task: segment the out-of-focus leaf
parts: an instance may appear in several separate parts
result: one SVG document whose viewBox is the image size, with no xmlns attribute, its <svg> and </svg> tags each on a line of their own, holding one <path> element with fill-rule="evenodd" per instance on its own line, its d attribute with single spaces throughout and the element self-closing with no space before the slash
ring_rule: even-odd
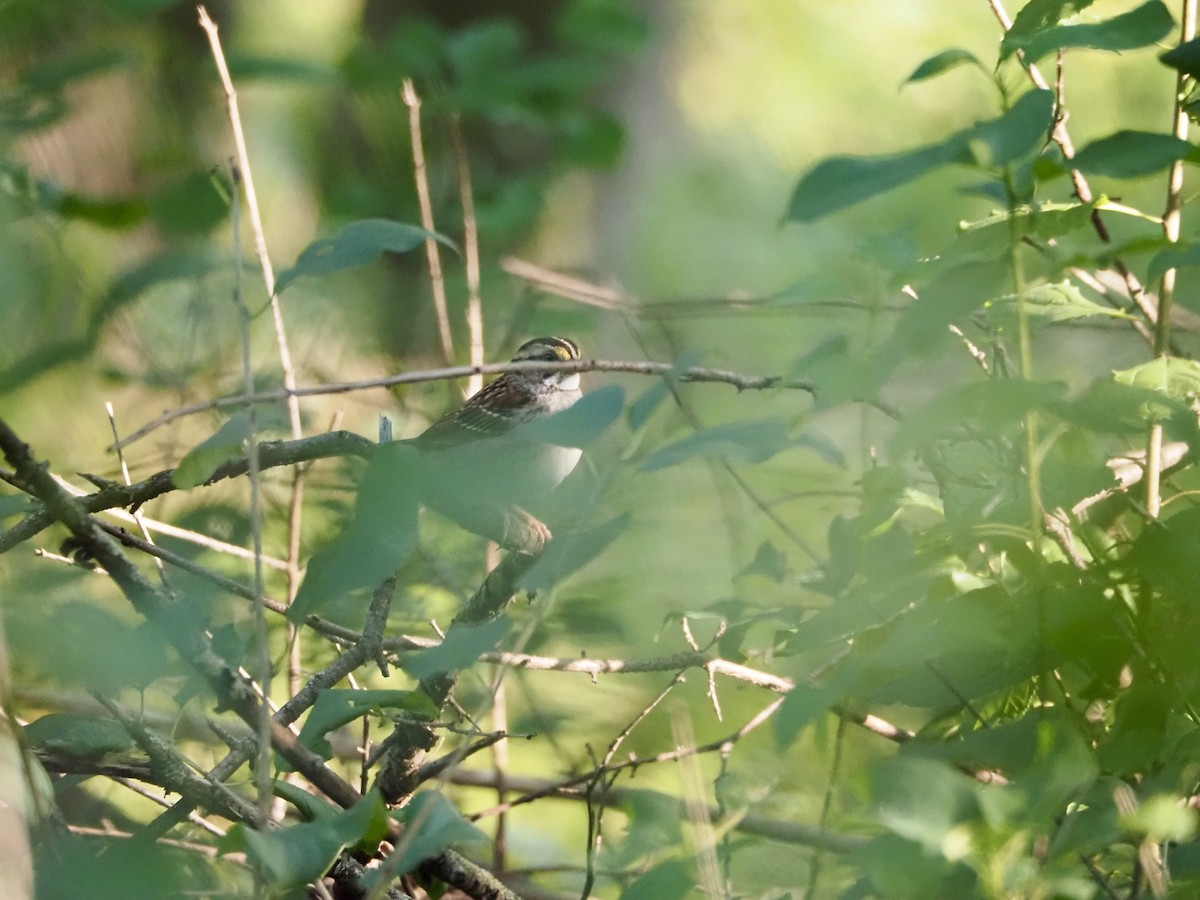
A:
<svg viewBox="0 0 1200 900">
<path fill-rule="evenodd" d="M 147 202 L 150 215 L 158 227 L 167 233 L 179 235 L 190 235 L 207 233 L 225 220 L 229 214 L 229 189 L 227 183 L 228 173 L 216 172 L 194 172 L 165 185 L 153 194 Z"/>
<path fill-rule="evenodd" d="M 789 207 L 788 218 L 797 221 L 812 221 L 908 182 L 940 166 L 952 163 L 1002 168 L 1031 154 L 1046 143 L 1053 105 L 1053 94 L 1048 91 L 1034 90 L 1022 95 L 1004 115 L 956 133 L 939 143 L 898 154 L 875 157 L 835 157 L 822 161 L 802 177 L 794 190 Z"/>
<path fill-rule="evenodd" d="M 536 562 L 520 579 L 520 586 L 531 593 L 546 590 L 580 569 L 597 557 L 628 527 L 630 519 L 629 515 L 620 515 L 600 524 L 559 534 L 548 544 Z"/>
<path fill-rule="evenodd" d="M 281 293 L 292 283 L 302 277 L 321 275 L 369 264 L 384 252 L 404 253 L 418 247 L 427 239 L 434 239 L 453 249 L 458 249 L 448 238 L 414 225 L 386 219 L 366 219 L 349 224 L 333 238 L 326 238 L 315 241 L 302 252 L 293 266 L 280 274 L 275 285 L 276 293 Z"/>
<path fill-rule="evenodd" d="M 738 577 L 750 575 L 760 575 L 767 578 L 777 584 L 781 582 L 787 573 L 787 558 L 771 541 L 763 541 L 759 546 L 753 559 L 738 573 Z"/>
<path fill-rule="evenodd" d="M 521 427 L 528 438 L 564 447 L 584 447 L 596 440 L 620 415 L 624 405 L 624 390 L 617 385 L 609 385 L 585 394 L 575 403 L 566 409 Z"/>
<path fill-rule="evenodd" d="M 320 692 L 302 727 L 299 737 L 300 742 L 327 760 L 332 756 L 332 748 L 325 736 L 328 732 L 347 724 L 371 712 L 383 709 L 401 709 L 418 717 L 431 718 L 436 716 L 437 712 L 429 698 L 420 691 L 327 689 Z"/>
<path fill-rule="evenodd" d="M 696 887 L 696 879 L 693 864 L 689 861 L 675 858 L 659 863 L 642 874 L 625 888 L 620 895 L 620 900 L 682 900 L 693 895 Z"/>
<path fill-rule="evenodd" d="M 304 581 L 288 611 L 290 621 L 300 622 L 329 602 L 359 588 L 376 586 L 392 575 L 409 556 L 417 541 L 418 495 L 415 477 L 418 470 L 418 452 L 404 441 L 379 446 L 369 463 L 358 490 L 354 515 L 348 526 L 310 559 Z"/>
<path fill-rule="evenodd" d="M 1070 17 L 1091 6 L 1094 0 L 1029 0 L 1018 12 L 1007 34 L 1010 41 L 1026 41 L 1036 34 L 1041 33 L 1059 23 L 1062 19 Z"/>
<path fill-rule="evenodd" d="M 1196 811 L 1181 803 L 1178 796 L 1157 794 L 1144 799 L 1132 813 L 1120 816 L 1120 823 L 1128 830 L 1151 837 L 1157 844 L 1164 841 L 1183 842 L 1191 840 L 1197 829 Z"/>
<path fill-rule="evenodd" d="M 763 462 L 787 448 L 791 443 L 786 422 L 775 418 L 729 423 L 704 429 L 660 449 L 644 460 L 640 468 L 645 472 L 675 465 L 694 458 L 732 458 L 751 463 Z"/>
<path fill-rule="evenodd" d="M 62 754 L 79 758 L 94 758 L 113 753 L 121 753 L 131 750 L 135 745 L 134 740 L 121 723 L 113 719 L 90 715 L 70 713 L 50 713 L 32 722 L 24 728 L 25 737 L 31 747 L 45 752 Z"/>
<path fill-rule="evenodd" d="M 1084 147 L 1063 167 L 1076 169 L 1086 174 L 1118 178 L 1135 178 L 1154 173 L 1189 155 L 1194 149 L 1190 142 L 1165 134 L 1124 130 L 1091 142 Z"/>
<path fill-rule="evenodd" d="M 917 82 L 928 79 L 947 71 L 968 64 L 973 65 L 986 72 L 979 60 L 970 52 L 960 48 L 952 48 L 943 51 L 923 61 L 905 80 L 905 84 Z"/>
<path fill-rule="evenodd" d="M 1138 577 L 1168 597 L 1180 600 L 1192 597 L 1200 580 L 1200 509 L 1193 506 L 1163 520 L 1150 523 L 1138 537 L 1128 558 L 1129 564 L 1135 567 Z"/>
<path fill-rule="evenodd" d="M 987 302 L 985 306 L 990 319 L 1001 329 L 1015 329 L 1018 323 L 1020 306 L 1023 302 L 1026 316 L 1031 325 L 1042 325 L 1093 317 L 1105 317 L 1132 320 L 1132 316 L 1122 311 L 1088 300 L 1072 282 L 1065 280 L 1058 283 L 1039 284 L 1031 288 L 1019 299 L 1014 295 L 1006 295 Z"/>
<path fill-rule="evenodd" d="M 473 844 L 488 840 L 486 835 L 463 818 L 443 794 L 435 791 L 418 791 L 406 806 L 391 813 L 391 818 L 405 826 L 394 850 L 395 856 L 389 857 L 387 869 L 391 878 L 411 871 L 423 860 L 436 855 L 451 845 Z"/>
<path fill-rule="evenodd" d="M 172 475 L 172 483 L 179 489 L 190 489 L 205 483 L 221 465 L 231 459 L 241 455 L 245 452 L 250 431 L 250 416 L 248 411 L 243 409 L 236 412 L 212 435 L 188 452 L 183 458 Z"/>
<path fill-rule="evenodd" d="M 882 761 L 872 769 L 870 781 L 870 795 L 877 819 L 893 833 L 919 844 L 934 854 L 941 855 L 945 849 L 945 841 L 950 832 L 974 816 L 977 810 L 975 787 L 967 776 L 944 763 L 935 760 L 900 756 Z"/>
<path fill-rule="evenodd" d="M 230 73 L 235 83 L 253 80 L 270 80 L 308 84 L 316 84 L 333 80 L 337 77 L 337 71 L 334 67 L 309 59 L 278 56 L 274 57 L 231 54 L 228 59 Z"/>
<path fill-rule="evenodd" d="M 1151 0 L 1136 9 L 1099 22 L 1036 28 L 1014 34 L 1016 26 L 1006 34 L 1001 46 L 1001 61 L 1019 50 L 1024 52 L 1026 63 L 1032 63 L 1049 53 L 1062 49 L 1085 48 L 1113 51 L 1133 49 L 1151 45 L 1167 37 L 1174 26 L 1174 20 L 1166 6 L 1159 0 Z M 1075 9 L 1082 8 L 1078 3 L 1071 3 Z"/>
<path fill-rule="evenodd" d="M 1129 369 L 1114 371 L 1113 376 L 1118 383 L 1155 390 L 1175 399 L 1188 401 L 1200 392 L 1200 363 L 1194 360 L 1172 357 L 1160 357 Z"/>
<path fill-rule="evenodd" d="M 401 659 L 401 667 L 414 678 L 421 679 L 443 672 L 460 670 L 476 662 L 482 654 L 493 649 L 508 630 L 508 621 L 503 616 L 478 624 L 453 626 L 439 646 L 407 655 Z"/>
<path fill-rule="evenodd" d="M 1155 282 L 1169 269 L 1193 266 L 1200 264 L 1200 243 L 1182 243 L 1161 250 L 1153 257 L 1149 265 L 1146 281 Z"/>
<path fill-rule="evenodd" d="M 798 684 L 787 694 L 774 717 L 774 734 L 778 748 L 785 751 L 792 744 L 807 725 L 829 710 L 837 698 L 832 691 L 825 688 L 802 684 Z"/>
<path fill-rule="evenodd" d="M 221 854 L 245 851 L 252 862 L 266 877 L 274 890 L 284 890 L 305 885 L 321 877 L 344 848 L 361 843 L 376 844 L 387 835 L 387 809 L 377 791 L 371 791 L 351 808 L 337 815 L 273 831 L 256 831 L 241 824 L 235 825 L 217 845 Z"/>
<path fill-rule="evenodd" d="M 557 34 L 563 39 L 584 47 L 603 52 L 630 54 L 642 48 L 650 38 L 651 30 L 647 17 L 632 4 L 618 0 L 578 0 L 567 5 L 555 23 Z"/>
</svg>

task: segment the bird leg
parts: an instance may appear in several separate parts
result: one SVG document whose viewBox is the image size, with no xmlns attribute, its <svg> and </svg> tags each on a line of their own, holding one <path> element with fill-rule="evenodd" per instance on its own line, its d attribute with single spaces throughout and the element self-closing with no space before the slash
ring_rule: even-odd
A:
<svg viewBox="0 0 1200 900">
<path fill-rule="evenodd" d="M 500 544 L 505 548 L 534 555 L 540 553 L 552 536 L 550 529 L 542 522 L 520 507 L 514 506 L 507 509 L 504 518 L 504 533 Z"/>
</svg>

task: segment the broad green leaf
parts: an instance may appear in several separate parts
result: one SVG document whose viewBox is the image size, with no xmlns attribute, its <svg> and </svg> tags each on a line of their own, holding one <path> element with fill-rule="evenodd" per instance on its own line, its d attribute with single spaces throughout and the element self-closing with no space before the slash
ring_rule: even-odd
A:
<svg viewBox="0 0 1200 900">
<path fill-rule="evenodd" d="M 1058 24 L 1062 19 L 1071 17 L 1092 5 L 1095 0 L 1029 0 L 1019 11 L 1004 39 L 1012 41 L 1026 41 L 1034 35 L 1042 32 Z"/>
<path fill-rule="evenodd" d="M 1134 178 L 1154 173 L 1187 156 L 1194 148 L 1189 142 L 1166 134 L 1124 130 L 1092 142 L 1081 149 L 1064 167 L 1077 169 L 1085 174 L 1121 178 Z"/>
<path fill-rule="evenodd" d="M 1139 535 L 1128 558 L 1129 565 L 1133 566 L 1139 578 L 1162 595 L 1170 602 L 1191 602 L 1200 581 L 1200 508 L 1193 507 L 1184 510 L 1162 521 L 1151 522 Z"/>
<path fill-rule="evenodd" d="M 1161 62 L 1193 78 L 1200 78 L 1200 38 L 1193 38 L 1161 54 L 1159 58 Z"/>
<path fill-rule="evenodd" d="M 939 761 L 900 755 L 874 765 L 870 779 L 870 796 L 877 820 L 895 834 L 917 843 L 936 855 L 944 855 L 948 836 L 977 813 L 975 787 L 968 776 Z"/>
<path fill-rule="evenodd" d="M 329 543 L 320 549 L 309 562 L 304 580 L 287 614 L 291 621 L 300 622 L 330 602 L 360 588 L 376 586 L 392 575 L 407 559 L 417 540 L 418 494 L 415 482 L 418 469 L 418 452 L 404 441 L 381 445 L 373 455 L 359 486 L 354 514 L 348 526 Z"/>
<path fill-rule="evenodd" d="M 626 530 L 631 519 L 627 514 L 618 516 L 600 524 L 556 534 L 543 551 L 536 562 L 520 579 L 520 586 L 527 591 L 534 593 L 547 590 L 592 561 Z"/>
<path fill-rule="evenodd" d="M 584 447 L 596 440 L 620 414 L 624 406 L 624 390 L 617 385 L 609 385 L 585 394 L 569 408 L 540 419 L 522 427 L 524 435 L 539 441 L 565 447 Z"/>
<path fill-rule="evenodd" d="M 41 751 L 81 758 L 94 758 L 113 753 L 123 753 L 134 748 L 135 742 L 123 725 L 114 719 L 91 715 L 68 713 L 52 713 L 43 716 L 24 727 L 24 735 L 30 746 Z"/>
<path fill-rule="evenodd" d="M 672 858 L 655 865 L 643 873 L 626 887 L 620 895 L 619 900 L 682 900 L 695 895 L 697 881 L 693 863 L 689 860 Z"/>
<path fill-rule="evenodd" d="M 905 81 L 905 84 L 922 81 L 966 64 L 973 65 L 982 70 L 986 71 L 977 58 L 970 52 L 960 48 L 951 48 L 934 55 L 921 63 L 910 75 Z"/>
<path fill-rule="evenodd" d="M 426 719 L 436 717 L 437 712 L 428 697 L 420 691 L 327 689 L 320 692 L 302 727 L 299 737 L 300 742 L 327 760 L 332 756 L 332 748 L 325 736 L 328 732 L 343 726 L 371 712 L 383 709 L 398 709 Z"/>
<path fill-rule="evenodd" d="M 1111 379 L 1098 379 L 1080 395 L 1049 406 L 1048 410 L 1058 418 L 1087 430 L 1103 434 L 1130 435 L 1144 432 L 1147 425 L 1153 422 L 1167 422 L 1172 439 L 1187 440 L 1197 432 L 1196 418 L 1186 402 L 1170 398 L 1150 385 L 1128 383 Z M 1128 370 L 1130 377 L 1141 377 L 1132 375 L 1137 370 Z"/>
<path fill-rule="evenodd" d="M 1113 376 L 1118 383 L 1155 390 L 1175 399 L 1186 401 L 1193 399 L 1200 391 L 1200 363 L 1194 360 L 1172 357 L 1160 357 L 1129 369 L 1114 371 Z"/>
<path fill-rule="evenodd" d="M 309 821 L 320 819 L 331 819 L 340 814 L 341 810 L 335 806 L 321 799 L 301 786 L 277 778 L 272 785 L 272 793 L 297 809 L 304 820 Z"/>
<path fill-rule="evenodd" d="M 407 805 L 391 813 L 391 818 L 405 826 L 395 845 L 394 854 L 387 859 L 388 877 L 395 877 L 411 871 L 422 861 L 453 845 L 472 844 L 487 841 L 486 835 L 462 817 L 450 802 L 439 791 L 418 791 Z"/>
<path fill-rule="evenodd" d="M 245 453 L 250 430 L 250 414 L 244 409 L 236 412 L 212 435 L 188 452 L 182 459 L 172 475 L 172 482 L 176 488 L 189 489 L 204 484 L 222 464 Z"/>
<path fill-rule="evenodd" d="M 1161 0 L 1151 0 L 1133 10 L 1099 22 L 1055 26 L 1014 34 L 1016 27 L 1007 33 L 1001 47 L 1001 61 L 1018 50 L 1024 52 L 1026 63 L 1032 63 L 1044 56 L 1060 49 L 1088 48 L 1110 51 L 1119 51 L 1149 46 L 1167 37 L 1174 27 L 1174 18 Z"/>
<path fill-rule="evenodd" d="M 897 900 L 923 900 L 927 898 L 958 898 L 975 897 L 978 893 L 974 872 L 960 862 L 949 862 L 941 852 L 932 852 L 918 843 L 891 833 L 886 833 L 878 836 L 853 854 L 852 860 L 868 877 L 859 883 L 860 890 L 851 896 L 856 900 L 864 900 L 869 897 L 885 897 Z"/>
<path fill-rule="evenodd" d="M 775 715 L 773 729 L 778 750 L 785 750 L 792 745 L 801 732 L 806 726 L 829 710 L 837 698 L 832 691 L 825 688 L 801 684 L 797 684 L 786 696 Z"/>
<path fill-rule="evenodd" d="M 787 423 L 777 418 L 729 423 L 702 430 L 659 449 L 642 462 L 642 471 L 650 471 L 675 465 L 696 458 L 732 458 L 757 464 L 779 453 L 790 445 Z"/>
<path fill-rule="evenodd" d="M 334 237 L 316 240 L 302 252 L 293 266 L 280 274 L 275 284 L 276 294 L 281 293 L 293 282 L 302 277 L 327 274 L 368 264 L 384 252 L 404 253 L 418 247 L 427 239 L 435 239 L 453 249 L 458 249 L 448 238 L 413 225 L 386 219 L 368 219 L 354 222 L 348 225 Z"/>
<path fill-rule="evenodd" d="M 387 809 L 377 791 L 371 791 L 351 808 L 337 815 L 273 831 L 256 831 L 241 824 L 235 825 L 217 845 L 221 854 L 243 851 L 276 891 L 302 886 L 321 878 L 344 848 L 358 844 L 376 844 L 387 835 Z"/>
<path fill-rule="evenodd" d="M 473 664 L 485 653 L 493 649 L 508 630 L 508 621 L 503 617 L 499 617 L 479 624 L 451 626 L 441 644 L 435 647 L 404 656 L 399 663 L 413 678 L 421 679 L 443 672 L 460 670 Z"/>
<path fill-rule="evenodd" d="M 1020 301 L 1015 295 L 1006 295 L 987 302 L 985 306 L 990 320 L 1000 329 L 1008 329 L 1015 333 L 1019 317 L 1019 309 L 1022 301 L 1028 321 L 1035 326 L 1093 317 L 1104 317 L 1130 320 L 1134 318 L 1123 311 L 1088 300 L 1068 279 L 1058 283 L 1042 284 L 1029 289 Z"/>
<path fill-rule="evenodd" d="M 989 167 L 1005 167 L 1040 149 L 1048 138 L 1054 96 L 1048 91 L 1033 90 L 1023 94 L 1004 115 L 956 133 L 939 143 L 897 154 L 875 157 L 834 157 L 820 162 L 801 178 L 794 191 L 789 205 L 788 218 L 797 221 L 812 221 L 908 182 L 938 167 L 952 163 Z"/>
<path fill-rule="evenodd" d="M 1174 268 L 1184 268 L 1200 264 L 1200 243 L 1181 243 L 1167 248 L 1160 251 L 1152 258 L 1148 268 L 1147 277 L 1147 282 L 1155 282 L 1163 276 L 1167 270 Z"/>
</svg>

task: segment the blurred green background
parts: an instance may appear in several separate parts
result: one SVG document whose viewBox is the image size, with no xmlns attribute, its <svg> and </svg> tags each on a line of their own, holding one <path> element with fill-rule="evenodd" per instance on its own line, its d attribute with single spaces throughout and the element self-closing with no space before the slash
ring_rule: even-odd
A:
<svg viewBox="0 0 1200 900">
<path fill-rule="evenodd" d="M 999 113 L 990 81 L 972 68 L 902 88 L 919 62 L 952 45 L 993 60 L 1001 31 L 984 1 L 797 3 L 792 0 L 558 0 L 475 4 L 262 0 L 211 3 L 237 88 L 269 254 L 279 273 L 311 242 L 369 216 L 419 223 L 402 78 L 413 78 L 421 99 L 436 228 L 461 245 L 464 235 L 451 127 L 462 123 L 478 214 L 486 358 L 500 361 L 530 335 L 570 335 L 590 358 L 677 361 L 804 378 L 807 355 L 833 337 L 867 353 L 884 331 L 912 264 L 953 241 L 956 224 L 992 213 L 993 201 L 964 192 L 974 175 L 944 171 L 812 225 L 783 221 L 797 176 L 826 155 L 877 155 L 925 144 Z M 120 479 L 104 404 L 111 401 L 124 433 L 175 407 L 239 390 L 240 346 L 231 295 L 239 262 L 248 305 L 257 312 L 267 304 L 247 227 L 233 249 L 228 204 L 232 137 L 210 51 L 191 4 L 157 0 L 14 0 L 0 8 L 0 413 L 55 471 Z M 665 402 L 643 433 L 616 426 L 561 492 L 559 513 L 568 521 L 597 522 L 628 513 L 631 524 L 599 558 L 512 616 L 531 653 L 635 659 L 680 651 L 679 614 L 700 611 L 699 632 L 728 610 L 782 609 L 785 622 L 820 602 L 805 585 L 825 557 L 831 519 L 857 509 L 860 483 L 889 429 L 875 413 L 839 404 L 815 413 L 806 393 L 682 385 L 683 406 Z M 424 257 L 418 250 L 324 278 L 300 280 L 283 295 L 284 318 L 301 385 L 359 379 L 443 365 Z M 2 557 L 4 612 L 18 701 L 32 711 L 73 696 L 143 645 L 112 622 L 137 623 L 106 581 L 32 555 L 25 546 Z M 549 776 L 586 764 L 667 681 L 664 673 L 616 678 L 517 671 L 509 675 L 509 728 L 540 736 L 511 746 L 513 773 Z M 1074 57 L 1066 89 L 1076 144 L 1121 128 L 1163 130 L 1169 119 L 1174 74 L 1141 52 Z M 723 800 L 798 821 L 816 821 L 828 776 L 830 733 L 817 727 L 782 757 L 765 730 L 741 743 L 720 783 Z M 393 610 L 395 630 L 428 634 L 431 616 L 444 624 L 483 571 L 482 544 L 433 519 Z M 380 413 L 409 437 L 462 398 L 454 383 L 308 398 L 301 403 L 308 435 L 338 425 L 373 438 Z M 806 441 L 757 466 L 704 461 L 643 473 L 639 458 L 698 427 L 778 417 Z M 1043 337 L 1039 376 L 1079 384 L 1146 359 L 1146 349 L 1116 327 Z M 587 820 L 576 806 L 533 804 L 512 815 L 511 855 L 524 866 L 582 859 Z M 145 514 L 245 546 L 248 541 L 244 482 L 155 500 Z M 172 422 L 125 450 L 135 481 L 174 464 L 223 420 L 206 412 Z M 699 742 L 728 733 L 767 702 L 757 689 L 722 686 L 723 723 L 705 697 L 705 679 L 695 672 L 678 692 Z M 333 534 L 350 499 L 347 467 L 327 461 L 311 470 L 303 540 L 305 558 Z M 538 291 L 503 269 L 510 256 L 619 290 L 624 299 L 606 309 Z M 907 409 L 974 370 L 965 354 L 906 366 L 887 386 L 885 398 Z M 804 878 L 764 844 L 737 857 L 737 881 L 750 893 Z M 444 254 L 456 362 L 466 362 L 466 285 L 461 256 Z M 267 553 L 286 554 L 286 472 L 267 475 Z M 253 321 L 254 357 L 260 386 L 280 382 L 269 313 Z M 1131 205 L 1160 206 L 1159 178 L 1092 185 Z M 670 714 L 641 725 L 625 747 L 649 754 L 673 745 Z M 216 623 L 246 624 L 241 604 L 181 580 Z M 247 563 L 166 538 L 170 547 L 244 578 Z M 173 710 L 181 674 L 169 671 L 146 695 L 147 708 Z M 638 784 L 679 793 L 678 772 L 665 767 L 638 772 Z M 632 400 L 652 387 L 649 379 L 591 374 L 586 384 L 621 383 Z M 150 681 L 169 665 L 151 654 L 148 673 L 116 672 L 113 688 Z M 762 667 L 778 617 L 751 626 Z M 783 569 L 771 578 L 751 565 L 767 541 Z M 483 680 L 462 685 L 464 706 L 483 697 Z M 10 525 L 23 507 L 7 494 L 0 509 Z M 628 849 L 618 829 L 610 843 L 614 867 Z M 1121 238 L 1150 232 L 1151 225 L 1120 222 Z M 492 795 L 462 795 L 465 809 L 490 806 Z M 363 607 L 348 603 L 336 615 L 352 625 Z M 1105 1 L 1092 7 L 1098 18 L 1129 6 Z M 52 530 L 35 542 L 52 551 L 64 535 Z M 876 745 L 850 745 L 848 757 L 871 757 Z M 1062 178 L 1047 192 L 1066 201 L 1071 186 Z M 774 670 L 799 675 L 803 667 L 786 660 Z M 717 777 L 719 760 L 703 759 L 706 777 Z M 331 652 L 311 647 L 314 669 Z M 847 805 L 863 786 L 843 784 Z"/>
</svg>

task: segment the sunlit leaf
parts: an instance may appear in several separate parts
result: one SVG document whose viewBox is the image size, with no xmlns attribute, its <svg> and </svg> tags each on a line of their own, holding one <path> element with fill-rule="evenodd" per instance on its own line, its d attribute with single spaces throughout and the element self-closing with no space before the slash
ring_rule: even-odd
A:
<svg viewBox="0 0 1200 900">
<path fill-rule="evenodd" d="M 1152 258 L 1148 268 L 1147 281 L 1154 282 L 1158 281 L 1167 270 L 1194 266 L 1200 263 L 1200 243 L 1182 243 L 1163 249 Z"/>
<path fill-rule="evenodd" d="M 1177 357 L 1160 357 L 1131 368 L 1112 372 L 1114 379 L 1120 383 L 1154 390 L 1179 400 L 1190 400 L 1200 393 L 1200 363 L 1194 360 Z"/>
<path fill-rule="evenodd" d="M 1159 0 L 1151 0 L 1136 9 L 1099 22 L 1036 27 L 1018 32 L 1016 26 L 1006 34 L 1001 47 L 1001 60 L 1019 50 L 1024 52 L 1026 62 L 1031 63 L 1050 53 L 1060 49 L 1086 48 L 1113 51 L 1133 49 L 1151 45 L 1167 37 L 1174 27 L 1174 20 L 1166 6 Z M 1068 4 L 1076 9 L 1083 7 L 1078 4 Z"/>
<path fill-rule="evenodd" d="M 1050 91 L 1033 90 L 1022 95 L 1004 115 L 956 133 L 939 143 L 897 154 L 875 157 L 833 157 L 819 163 L 802 177 L 794 190 L 787 218 L 798 221 L 811 221 L 906 183 L 938 167 L 952 163 L 991 167 L 1005 167 L 1034 152 L 1047 141 L 1054 97 Z"/>
<path fill-rule="evenodd" d="M 1021 305 L 1030 324 L 1036 326 L 1093 317 L 1102 317 L 1132 320 L 1132 316 L 1120 310 L 1093 302 L 1085 297 L 1075 285 L 1067 280 L 1057 283 L 1040 284 L 1030 288 L 1020 299 L 1014 295 L 1002 296 L 985 304 L 989 318 L 998 328 L 1015 331 L 1018 323 Z"/>
<path fill-rule="evenodd" d="M 675 465 L 694 458 L 730 458 L 753 463 L 765 461 L 790 446 L 787 423 L 776 418 L 750 421 L 729 423 L 704 429 L 660 449 L 644 460 L 641 467 L 644 472 Z"/>
<path fill-rule="evenodd" d="M 951 48 L 934 55 L 924 61 L 910 74 L 905 83 L 913 83 L 928 79 L 952 69 L 967 64 L 973 65 L 982 70 L 986 71 L 977 58 L 970 52 L 960 48 Z"/>
<path fill-rule="evenodd" d="M 302 252 L 293 266 L 280 274 L 275 285 L 276 293 L 281 293 L 292 283 L 302 277 L 322 275 L 367 264 L 374 261 L 383 252 L 403 253 L 418 247 L 427 239 L 435 239 L 453 249 L 457 249 L 449 239 L 414 225 L 386 219 L 368 219 L 351 223 L 334 237 L 316 240 Z"/>
<path fill-rule="evenodd" d="M 243 409 L 232 414 L 229 418 L 215 433 L 188 452 L 182 459 L 172 475 L 172 482 L 177 488 L 188 489 L 204 484 L 223 463 L 244 454 L 250 430 L 250 413 Z"/>
<path fill-rule="evenodd" d="M 1131 831 L 1149 836 L 1157 843 L 1165 841 L 1183 842 L 1191 840 L 1197 829 L 1197 812 L 1182 802 L 1180 797 L 1166 794 L 1155 794 L 1142 801 L 1132 813 L 1120 816 L 1120 823 Z"/>
</svg>

